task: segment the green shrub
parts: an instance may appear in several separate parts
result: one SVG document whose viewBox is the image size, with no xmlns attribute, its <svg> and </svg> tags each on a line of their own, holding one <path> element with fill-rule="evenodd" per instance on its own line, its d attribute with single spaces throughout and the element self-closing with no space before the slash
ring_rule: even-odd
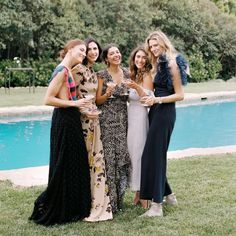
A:
<svg viewBox="0 0 236 236">
<path fill-rule="evenodd" d="M 34 75 L 35 77 L 35 86 L 47 86 L 51 75 L 53 70 L 56 66 L 58 63 L 58 61 L 48 58 L 43 58 L 39 60 L 34 60 L 22 61 L 21 63 L 21 67 L 24 68 L 30 68 L 34 69 L 34 72 L 30 71 L 12 71 L 11 74 L 10 87 L 15 87 L 28 86 L 30 78 L 32 83 L 32 79 Z M 8 81 L 9 75 L 10 77 L 9 72 L 6 68 L 18 68 L 18 66 L 15 62 L 14 60 L 2 60 L 0 63 L 0 76 L 2 77 L 0 81 L 0 87 L 4 86 L 4 79 Z M 8 82 L 7 84 L 8 87 Z"/>
</svg>

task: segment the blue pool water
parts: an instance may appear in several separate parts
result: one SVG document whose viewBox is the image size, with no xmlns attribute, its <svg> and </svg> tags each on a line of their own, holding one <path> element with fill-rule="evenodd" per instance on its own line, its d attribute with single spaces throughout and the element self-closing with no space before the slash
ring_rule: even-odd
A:
<svg viewBox="0 0 236 236">
<path fill-rule="evenodd" d="M 232 145 L 236 145 L 236 102 L 226 102 L 224 103 L 217 103 L 205 105 L 182 107 L 177 108 L 177 118 L 169 149 L 171 151 L 176 150 L 180 150 L 192 147 L 200 148 Z M 51 122 L 49 116 L 44 120 L 35 120 L 15 122 L 5 123 L 0 123 L 0 170 L 14 169 L 28 167 L 47 165 L 49 162 L 49 144 L 50 128 Z"/>
</svg>

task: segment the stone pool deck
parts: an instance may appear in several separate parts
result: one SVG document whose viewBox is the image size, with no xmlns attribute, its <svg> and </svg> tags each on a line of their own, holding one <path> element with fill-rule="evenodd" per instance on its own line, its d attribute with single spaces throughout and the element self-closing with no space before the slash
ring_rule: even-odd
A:
<svg viewBox="0 0 236 236">
<path fill-rule="evenodd" d="M 19 169 L 12 170 L 0 171 L 0 181 L 9 180 L 15 185 L 18 186 L 28 187 L 40 185 L 46 185 L 48 176 L 48 166 L 42 166 L 38 167 L 35 167 Z M 216 101 L 220 100 L 229 100 L 236 99 L 236 91 L 224 91 L 222 92 L 203 93 L 199 94 L 187 93 L 186 92 L 184 101 L 178 103 L 177 106 L 182 106 L 216 102 Z M 210 148 L 191 148 L 187 149 L 168 152 L 168 159 L 177 158 L 181 158 L 195 156 L 204 156 L 216 154 L 236 153 L 236 145 L 231 146 L 227 146 Z M 25 116 L 32 116 L 46 114 L 50 114 L 54 108 L 46 106 L 27 106 L 25 107 L 16 107 L 0 108 L 0 121 L 3 117 L 5 121 L 7 118 Z"/>
</svg>

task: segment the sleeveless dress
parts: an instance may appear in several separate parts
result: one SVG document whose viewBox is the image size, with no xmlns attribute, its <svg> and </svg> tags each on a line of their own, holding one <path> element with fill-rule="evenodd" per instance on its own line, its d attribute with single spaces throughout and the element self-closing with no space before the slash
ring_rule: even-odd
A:
<svg viewBox="0 0 236 236">
<path fill-rule="evenodd" d="M 136 191 L 140 191 L 141 169 L 141 159 L 149 127 L 148 114 L 148 107 L 143 106 L 140 102 L 140 97 L 135 89 L 129 88 L 129 95 L 128 118 L 128 134 L 127 138 L 128 144 L 128 149 L 130 156 L 132 165 L 131 180 L 130 184 L 131 190 Z M 143 88 L 147 95 L 151 95 L 154 93 L 151 91 Z"/>
<path fill-rule="evenodd" d="M 91 212 L 89 217 L 85 218 L 85 221 L 91 221 L 91 222 L 108 220 L 113 218 L 112 213 L 109 195 L 108 194 L 108 187 L 106 182 L 107 178 L 106 175 L 104 155 L 103 146 L 101 140 L 100 127 L 99 120 L 93 120 L 89 119 L 84 115 L 82 113 L 81 118 L 82 126 L 86 144 L 88 155 L 90 169 L 91 185 L 92 205 Z M 98 83 L 96 74 L 92 69 L 80 64 L 73 69 L 72 73 L 76 79 L 81 79 L 78 90 L 80 96 L 83 97 L 86 95 L 94 95 L 94 104 Z"/>
<path fill-rule="evenodd" d="M 145 199 L 153 200 L 154 202 L 161 203 L 163 202 L 163 197 L 173 193 L 170 187 L 166 176 L 167 158 L 167 153 L 170 140 L 176 118 L 176 112 L 175 103 L 170 103 L 155 104 L 150 108 L 149 115 L 149 123 L 150 125 L 144 150 L 142 155 L 141 170 L 141 181 L 140 198 Z M 154 95 L 157 97 L 167 96 L 174 93 L 173 83 L 168 61 L 165 55 L 164 55 L 159 58 L 159 62 L 157 68 L 157 72 L 154 79 Z M 187 83 L 187 75 L 185 71 L 186 63 L 184 59 L 181 55 L 177 55 L 176 61 L 179 68 L 183 86 Z"/>
<path fill-rule="evenodd" d="M 111 202 L 112 210 L 114 212 L 121 210 L 123 206 L 123 201 L 125 192 L 129 184 L 129 180 L 131 164 L 127 146 L 127 126 L 128 122 L 127 111 L 127 103 L 128 97 L 127 95 L 123 95 L 125 90 L 124 86 L 117 86 L 113 94 L 114 98 L 108 98 L 106 102 L 98 106 L 102 111 L 100 116 L 101 136 L 104 150 L 104 154 L 106 165 L 107 179 L 109 190 L 109 194 Z M 107 86 L 107 82 L 112 81 L 112 78 L 106 69 L 98 73 L 99 78 L 103 79 L 103 83 L 102 94 L 104 94 L 106 90 Z M 130 78 L 127 70 L 123 69 L 124 79 Z"/>
<path fill-rule="evenodd" d="M 91 207 L 91 200 L 90 179 L 89 166 L 86 147 L 81 124 L 79 108 L 73 107 L 68 108 L 55 108 L 52 117 L 50 145 L 50 159 L 48 185 L 46 189 L 35 201 L 33 213 L 29 219 L 34 221 L 35 223 L 47 226 L 55 224 L 60 224 L 79 220 L 89 216 Z M 59 71 L 64 71 L 68 89 L 69 98 L 74 100 L 76 99 L 75 90 L 75 85 L 71 76 L 70 76 L 67 68 L 63 66 L 58 66 L 55 70 L 52 76 L 52 80 Z"/>
</svg>

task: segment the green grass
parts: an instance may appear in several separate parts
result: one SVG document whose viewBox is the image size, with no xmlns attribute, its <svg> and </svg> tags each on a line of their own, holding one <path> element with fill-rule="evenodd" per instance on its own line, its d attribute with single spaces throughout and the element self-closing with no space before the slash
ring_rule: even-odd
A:
<svg viewBox="0 0 236 236">
<path fill-rule="evenodd" d="M 124 212 L 115 215 L 112 221 L 94 223 L 80 222 L 64 225 L 46 228 L 35 224 L 27 220 L 32 211 L 34 200 L 43 189 L 43 187 L 23 188 L 14 187 L 8 182 L 0 182 L 0 235 L 8 236 L 13 235 L 78 235 L 102 235 L 106 236 L 115 235 L 157 235 L 172 236 L 179 235 L 183 236 L 192 235 L 200 236 L 207 235 L 235 235 L 236 229 L 236 190 L 235 186 L 236 180 L 236 154 L 228 154 L 205 157 L 196 157 L 177 160 L 169 160 L 168 167 L 168 171 L 169 181 L 178 199 L 179 205 L 174 207 L 164 207 L 164 218 L 139 218 L 138 216 L 145 211 L 139 207 L 132 206 L 133 193 L 127 190 Z"/>
<path fill-rule="evenodd" d="M 43 99 L 47 88 L 37 87 L 36 86 L 35 93 L 31 92 L 30 94 L 28 88 L 12 88 L 10 89 L 10 93 L 9 95 L 9 90 L 7 88 L 6 93 L 4 88 L 0 88 L 0 107 L 17 106 L 38 105 L 43 105 Z M 185 88 L 185 92 L 190 93 L 202 93 L 206 92 L 223 91 L 236 91 L 236 82 L 227 82 L 221 81 L 215 80 L 217 81 L 213 81 L 201 83 L 189 83 Z"/>
</svg>

